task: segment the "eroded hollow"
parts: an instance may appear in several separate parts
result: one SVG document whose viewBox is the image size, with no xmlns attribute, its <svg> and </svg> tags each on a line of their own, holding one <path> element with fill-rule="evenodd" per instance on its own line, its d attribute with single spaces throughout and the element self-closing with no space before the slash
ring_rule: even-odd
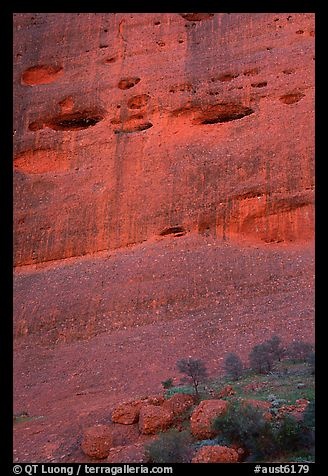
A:
<svg viewBox="0 0 328 476">
<path fill-rule="evenodd" d="M 103 119 L 103 115 L 99 113 L 95 113 L 88 111 L 81 111 L 83 112 L 70 113 L 61 115 L 56 117 L 44 125 L 55 130 L 80 130 L 95 126 L 99 122 Z"/>
<path fill-rule="evenodd" d="M 123 90 L 129 89 L 133 87 L 140 82 L 140 78 L 136 77 L 131 77 L 127 78 L 124 78 L 120 80 L 117 87 Z"/>
<path fill-rule="evenodd" d="M 115 56 L 112 56 L 104 60 L 106 61 L 103 61 L 107 64 L 111 64 L 116 62 L 118 59 L 118 55 L 113 55 Z"/>
<path fill-rule="evenodd" d="M 69 158 L 67 154 L 53 149 L 38 149 L 36 150 L 28 150 L 21 153 L 14 158 L 14 169 L 29 174 L 41 174 L 55 172 L 64 172 L 69 170 Z"/>
<path fill-rule="evenodd" d="M 33 86 L 37 85 L 48 84 L 53 82 L 57 80 L 63 73 L 63 69 L 61 66 L 49 65 L 40 65 L 31 67 L 24 71 L 21 77 L 21 83 L 25 85 Z"/>
<path fill-rule="evenodd" d="M 203 124 L 205 125 L 210 124 L 223 123 L 240 119 L 244 117 L 254 113 L 254 111 L 252 108 L 243 106 L 239 104 L 222 103 L 210 107 L 205 110 L 201 111 L 198 116 L 193 120 L 194 124 Z"/>
<path fill-rule="evenodd" d="M 163 229 L 159 234 L 161 236 L 173 235 L 178 236 L 182 236 L 187 233 L 186 232 L 185 228 L 182 226 L 171 226 Z"/>
<path fill-rule="evenodd" d="M 139 95 L 132 97 L 129 99 L 127 104 L 129 109 L 139 109 L 146 106 L 150 98 L 150 96 L 146 94 L 141 94 L 143 95 Z"/>
<path fill-rule="evenodd" d="M 142 122 L 144 123 L 134 124 L 130 124 L 124 125 L 119 129 L 115 129 L 114 132 L 116 134 L 130 134 L 133 132 L 139 132 L 147 130 L 145 129 L 150 129 L 154 125 L 150 122 Z"/>
<path fill-rule="evenodd" d="M 250 85 L 254 88 L 259 88 L 266 87 L 267 85 L 267 81 L 264 81 L 260 82 L 253 83 Z"/>
<path fill-rule="evenodd" d="M 185 83 L 183 83 L 171 86 L 169 90 L 170 93 L 183 92 L 187 91 L 191 91 L 193 90 L 193 86 L 191 83 L 187 82 Z"/>
<path fill-rule="evenodd" d="M 260 72 L 259 68 L 255 68 L 257 67 L 253 68 L 247 70 L 243 72 L 244 76 L 251 76 L 256 75 Z"/>
<path fill-rule="evenodd" d="M 218 80 L 222 82 L 228 82 L 238 77 L 240 75 L 237 73 L 224 73 L 218 77 Z"/>
<path fill-rule="evenodd" d="M 87 110 L 73 113 L 66 113 L 62 114 L 50 119 L 35 121 L 29 124 L 29 129 L 33 131 L 39 130 L 47 127 L 57 131 L 61 131 L 82 130 L 94 126 L 104 118 L 103 114 L 90 111 Z"/>
<path fill-rule="evenodd" d="M 214 13 L 184 13 L 180 14 L 185 20 L 190 21 L 200 21 L 209 19 L 214 16 Z"/>
<path fill-rule="evenodd" d="M 279 98 L 281 102 L 288 105 L 296 103 L 300 101 L 305 95 L 303 93 L 297 92 L 299 93 L 291 93 L 284 95 Z"/>
</svg>

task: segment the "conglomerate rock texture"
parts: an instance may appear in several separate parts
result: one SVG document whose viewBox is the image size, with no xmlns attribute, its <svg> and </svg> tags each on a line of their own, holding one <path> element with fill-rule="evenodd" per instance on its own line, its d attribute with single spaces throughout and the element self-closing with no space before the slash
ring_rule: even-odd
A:
<svg viewBox="0 0 328 476">
<path fill-rule="evenodd" d="M 84 458 L 73 449 L 68 457 L 67 438 L 72 438 L 72 407 L 76 412 L 74 425 L 95 423 L 85 409 L 90 408 L 98 415 L 120 399 L 138 398 L 143 391 L 158 392 L 161 380 L 176 375 L 175 360 L 191 355 L 208 360 L 211 372 L 220 372 L 225 351 L 238 351 L 245 361 L 250 347 L 275 333 L 288 341 L 298 337 L 313 341 L 314 181 L 314 15 L 310 13 L 197 14 L 161 13 L 151 14 L 103 13 L 60 14 L 24 13 L 14 15 L 14 309 L 16 410 L 42 415 L 43 420 L 21 423 L 16 433 L 16 457 L 21 461 L 55 460 L 64 451 L 64 461 Z M 26 438 L 32 425 L 37 427 L 34 438 Z M 102 394 L 104 381 L 114 393 Z M 54 440 L 45 444 L 51 426 Z"/>
</svg>

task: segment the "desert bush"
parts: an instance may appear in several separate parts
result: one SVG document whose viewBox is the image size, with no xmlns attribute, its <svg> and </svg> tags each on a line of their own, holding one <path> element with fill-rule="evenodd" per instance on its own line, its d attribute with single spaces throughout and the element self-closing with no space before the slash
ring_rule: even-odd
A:
<svg viewBox="0 0 328 476">
<path fill-rule="evenodd" d="M 313 456 L 315 455 L 306 453 L 302 456 L 297 456 L 292 458 L 290 461 L 298 463 L 312 463 L 315 461 Z"/>
<path fill-rule="evenodd" d="M 304 430 L 303 440 L 306 446 L 310 449 L 312 454 L 314 455 L 315 435 L 315 404 L 314 400 L 309 403 L 304 413 L 302 423 Z"/>
<path fill-rule="evenodd" d="M 281 343 L 281 340 L 279 336 L 275 335 L 270 339 L 268 340 L 263 344 L 266 344 L 268 352 L 271 352 L 273 359 L 276 360 L 280 361 L 285 354 L 285 350 Z"/>
<path fill-rule="evenodd" d="M 249 355 L 249 360 L 251 368 L 256 372 L 261 373 L 267 373 L 273 370 L 275 360 L 276 361 L 280 361 L 285 355 L 286 349 L 282 346 L 280 336 L 274 335 L 273 337 L 260 344 L 254 346 Z"/>
<path fill-rule="evenodd" d="M 146 457 L 150 463 L 185 463 L 190 461 L 192 453 L 190 432 L 184 431 L 180 432 L 176 429 L 172 429 L 159 435 L 157 439 L 149 443 L 145 447 Z"/>
<path fill-rule="evenodd" d="M 308 357 L 307 360 L 308 364 L 310 365 L 311 373 L 314 374 L 315 374 L 315 352 L 311 352 Z"/>
<path fill-rule="evenodd" d="M 226 374 L 234 380 L 236 380 L 242 375 L 243 371 L 243 365 L 241 360 L 237 354 L 235 353 L 229 353 L 225 359 L 224 364 L 224 369 Z"/>
<path fill-rule="evenodd" d="M 303 423 L 306 427 L 310 429 L 314 429 L 315 427 L 315 402 L 313 399 L 308 405 L 305 411 L 304 412 L 303 419 Z"/>
<path fill-rule="evenodd" d="M 272 407 L 278 408 L 282 405 L 287 404 L 287 400 L 282 398 L 280 398 L 272 394 L 268 395 L 267 399 L 271 404 Z"/>
<path fill-rule="evenodd" d="M 298 450 L 303 447 L 307 445 L 308 441 L 306 437 L 306 432 L 303 424 L 290 415 L 286 415 L 275 429 L 274 435 L 275 445 L 275 453 L 284 453 L 288 448 L 288 452 L 292 452 Z"/>
<path fill-rule="evenodd" d="M 165 390 L 173 387 L 173 380 L 174 379 L 170 378 L 166 380 L 161 382 L 162 385 Z"/>
<path fill-rule="evenodd" d="M 275 395 L 274 394 L 270 394 L 269 396 L 268 394 L 267 400 L 271 403 L 271 407 L 269 410 L 272 415 L 276 416 L 278 413 L 279 409 L 282 405 L 287 404 L 287 400 L 285 399 L 279 398 Z"/>
<path fill-rule="evenodd" d="M 187 358 L 189 359 L 182 359 L 177 362 L 177 367 L 180 372 L 186 375 L 181 381 L 184 383 L 190 383 L 193 387 L 195 396 L 198 401 L 199 399 L 199 393 L 198 388 L 200 383 L 204 382 L 207 378 L 207 370 L 203 361 L 198 359 Z"/>
<path fill-rule="evenodd" d="M 213 427 L 216 432 L 221 436 L 225 437 L 231 444 L 236 444 L 244 448 L 257 457 L 261 457 L 272 454 L 274 450 L 273 430 L 269 422 L 264 419 L 262 411 L 249 405 L 234 404 L 236 405 L 230 405 L 226 414 L 214 420 Z"/>
<path fill-rule="evenodd" d="M 255 461 L 270 457 L 275 457 L 281 454 L 289 453 L 306 448 L 310 451 L 313 445 L 313 429 L 303 421 L 299 422 L 293 416 L 288 415 L 278 421 L 266 421 L 261 410 L 248 405 L 235 404 L 230 406 L 226 414 L 216 419 L 213 424 L 213 427 L 220 437 L 226 438 L 230 444 L 237 444 L 242 447 L 248 452 L 250 456 L 249 460 Z"/>
<path fill-rule="evenodd" d="M 293 360 L 294 362 L 301 361 L 305 362 L 310 356 L 313 352 L 313 346 L 311 343 L 303 341 L 293 341 L 287 348 L 287 356 Z"/>
<path fill-rule="evenodd" d="M 270 346 L 265 341 L 264 343 L 256 345 L 253 347 L 249 355 L 249 360 L 250 366 L 255 372 L 262 373 L 266 373 L 270 372 L 273 368 L 274 362 L 275 359 Z"/>
</svg>

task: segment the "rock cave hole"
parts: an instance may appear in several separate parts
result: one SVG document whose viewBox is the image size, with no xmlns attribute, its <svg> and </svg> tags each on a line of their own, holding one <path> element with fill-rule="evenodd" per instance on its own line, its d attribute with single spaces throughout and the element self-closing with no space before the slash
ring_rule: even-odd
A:
<svg viewBox="0 0 328 476">
<path fill-rule="evenodd" d="M 140 78 L 136 77 L 132 77 L 128 78 L 124 78 L 120 80 L 117 87 L 123 90 L 129 89 L 133 87 L 140 82 Z"/>
<path fill-rule="evenodd" d="M 185 20 L 190 21 L 200 21 L 209 19 L 213 17 L 214 15 L 214 13 L 183 13 L 181 14 L 180 14 Z"/>
<path fill-rule="evenodd" d="M 132 97 L 129 99 L 127 104 L 129 109 L 141 109 L 141 108 L 146 106 L 150 98 L 150 96 L 146 94 L 141 94 L 143 95 L 139 95 Z"/>
<path fill-rule="evenodd" d="M 27 69 L 22 73 L 21 80 L 22 84 L 26 85 L 33 86 L 52 83 L 60 77 L 63 73 L 63 69 L 61 66 L 51 65 L 41 65 L 37 66 L 34 66 Z"/>
<path fill-rule="evenodd" d="M 81 111 L 83 112 L 68 113 L 57 116 L 50 120 L 32 122 L 29 126 L 29 129 L 33 131 L 48 127 L 54 130 L 58 131 L 62 131 L 81 130 L 94 126 L 104 118 L 103 114 L 86 111 Z"/>
<path fill-rule="evenodd" d="M 223 74 L 218 77 L 219 81 L 223 82 L 227 82 L 232 80 L 238 77 L 240 75 L 236 73 L 226 73 L 224 74 Z M 212 79 L 213 81 L 213 78 Z"/>
<path fill-rule="evenodd" d="M 300 101 L 305 96 L 303 93 L 297 92 L 299 93 L 291 93 L 284 95 L 283 96 L 279 98 L 281 102 L 288 105 L 296 103 Z"/>
<path fill-rule="evenodd" d="M 254 88 L 259 88 L 266 87 L 267 85 L 267 81 L 263 81 L 261 82 L 253 83 L 250 85 Z"/>
<path fill-rule="evenodd" d="M 186 234 L 187 232 L 183 226 L 177 225 L 176 226 L 172 226 L 164 228 L 159 234 L 161 236 L 173 235 L 176 236 L 182 236 Z"/>
<path fill-rule="evenodd" d="M 141 124 L 133 125 L 130 127 L 114 130 L 114 133 L 117 134 L 125 134 L 129 133 L 140 132 L 148 129 L 154 126 L 153 125 L 151 122 L 147 122 Z"/>
<path fill-rule="evenodd" d="M 252 108 L 246 107 L 236 104 L 220 104 L 211 107 L 207 110 L 202 112 L 199 117 L 195 119 L 194 123 L 197 124 L 209 125 L 212 124 L 229 122 L 235 120 L 237 120 L 254 113 L 254 111 Z"/>
</svg>

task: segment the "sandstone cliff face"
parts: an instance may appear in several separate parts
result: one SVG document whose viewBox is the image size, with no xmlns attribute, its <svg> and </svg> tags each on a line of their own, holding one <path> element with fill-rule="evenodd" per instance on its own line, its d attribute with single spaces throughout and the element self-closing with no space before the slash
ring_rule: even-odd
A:
<svg viewBox="0 0 328 476">
<path fill-rule="evenodd" d="M 39 263 L 119 248 L 156 237 L 194 232 L 226 240 L 246 238 L 258 242 L 287 242 L 310 241 L 313 237 L 314 137 L 314 14 L 107 14 L 15 14 L 14 26 L 14 142 L 15 266 Z"/>
</svg>

